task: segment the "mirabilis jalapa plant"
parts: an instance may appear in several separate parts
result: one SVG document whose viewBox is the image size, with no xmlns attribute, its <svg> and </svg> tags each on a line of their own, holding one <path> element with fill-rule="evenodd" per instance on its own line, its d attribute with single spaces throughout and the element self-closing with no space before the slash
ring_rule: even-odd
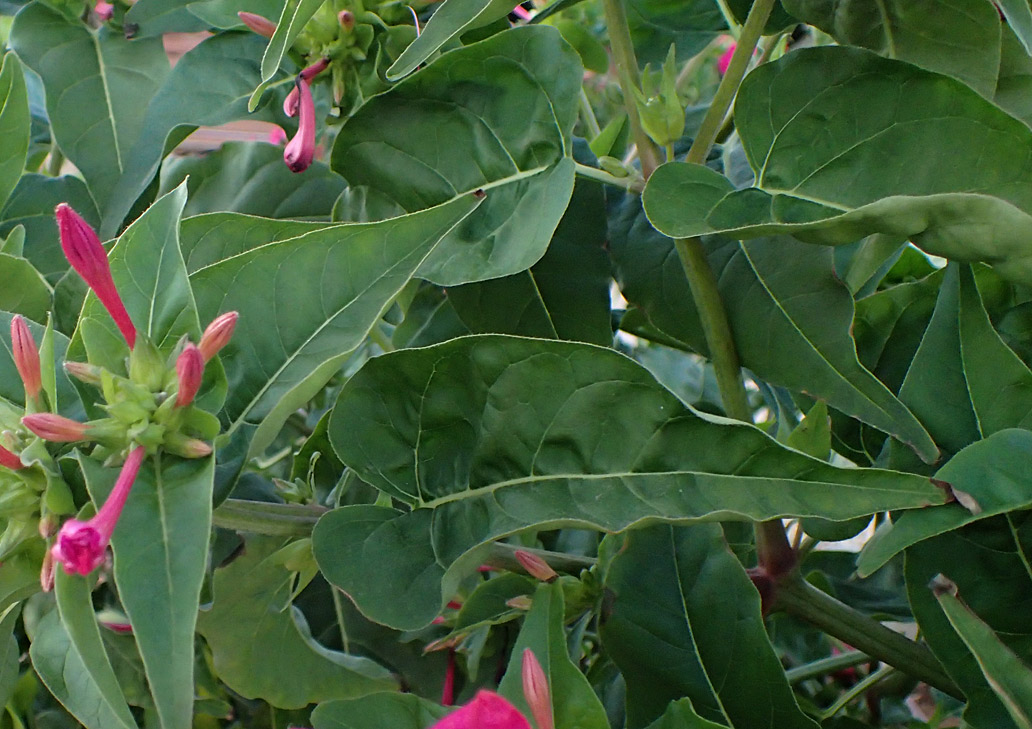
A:
<svg viewBox="0 0 1032 729">
<path fill-rule="evenodd" d="M 323 0 L 219 2 L 37 0 L 0 6 L 14 14 L 0 78 L 0 648 L 0 726 L 198 729 L 686 729 L 1027 728 L 1032 726 L 1032 570 L 1032 162 L 1032 6 L 1025 0 L 852 0 L 593 0 L 546 2 Z M 233 141 L 203 155 L 171 154 L 193 129 L 244 120 L 274 124 L 284 142 Z M 179 30 L 204 39 L 171 65 L 163 43 Z"/>
</svg>

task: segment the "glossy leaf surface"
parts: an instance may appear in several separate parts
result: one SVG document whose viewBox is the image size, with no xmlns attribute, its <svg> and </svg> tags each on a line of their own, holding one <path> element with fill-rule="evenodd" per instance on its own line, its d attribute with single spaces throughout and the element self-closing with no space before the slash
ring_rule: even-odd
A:
<svg viewBox="0 0 1032 729">
<path fill-rule="evenodd" d="M 417 627 L 430 621 L 453 590 L 454 582 L 474 561 L 477 546 L 528 527 L 587 526 L 617 532 L 640 522 L 659 519 L 683 522 L 727 518 L 765 519 L 788 514 L 845 519 L 886 508 L 891 501 L 902 509 L 942 502 L 941 492 L 921 477 L 883 471 L 838 469 L 782 447 L 754 427 L 705 416 L 686 407 L 638 364 L 612 351 L 590 346 L 495 336 L 461 338 L 435 347 L 395 352 L 368 362 L 343 388 L 329 425 L 330 439 L 341 460 L 369 483 L 414 508 L 410 513 L 368 506 L 339 509 L 321 518 L 313 537 L 316 557 L 329 580 L 349 593 L 364 613 L 387 625 Z M 371 578 L 372 572 L 385 570 L 384 555 L 396 555 L 389 568 L 398 578 L 387 583 Z M 851 500 L 836 498 L 837 488 L 849 489 Z"/>
</svg>

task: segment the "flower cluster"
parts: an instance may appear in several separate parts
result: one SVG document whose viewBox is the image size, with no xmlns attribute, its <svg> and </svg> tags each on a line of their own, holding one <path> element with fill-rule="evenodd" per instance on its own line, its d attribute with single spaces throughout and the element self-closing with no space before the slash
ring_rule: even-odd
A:
<svg viewBox="0 0 1032 729">
<path fill-rule="evenodd" d="M 73 269 L 82 277 L 110 315 L 129 348 L 126 372 L 117 373 L 91 363 L 65 362 L 66 373 L 100 390 L 106 417 L 82 423 L 59 414 L 45 389 L 39 350 L 28 325 L 20 315 L 11 319 L 11 352 L 25 391 L 25 414 L 15 424 L 0 420 L 0 425 L 9 426 L 0 433 L 0 514 L 9 524 L 0 542 L 0 555 L 6 554 L 13 541 L 25 538 L 37 529 L 44 538 L 52 537 L 58 516 L 74 511 L 71 495 L 43 443 L 96 442 L 94 454 L 113 462 L 125 461 L 113 490 L 94 517 L 86 521 L 71 519 L 64 523 L 44 561 L 41 579 L 45 590 L 52 585 L 55 562 L 71 574 L 87 575 L 103 563 L 112 533 L 147 454 L 160 450 L 186 458 L 207 457 L 213 450 L 207 441 L 218 433 L 218 419 L 193 405 L 202 385 L 205 366 L 230 340 L 237 320 L 237 312 L 227 312 L 210 323 L 197 345 L 183 338 L 168 358 L 163 357 L 154 343 L 137 330 L 114 282 L 107 255 L 95 232 L 69 205 L 61 204 L 56 210 L 61 246 Z"/>
</svg>

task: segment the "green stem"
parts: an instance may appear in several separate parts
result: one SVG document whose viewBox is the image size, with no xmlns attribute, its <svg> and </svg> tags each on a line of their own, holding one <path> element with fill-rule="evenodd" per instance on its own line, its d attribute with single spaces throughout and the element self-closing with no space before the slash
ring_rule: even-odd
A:
<svg viewBox="0 0 1032 729">
<path fill-rule="evenodd" d="M 340 590 L 331 585 L 330 588 L 333 601 L 336 618 L 342 643 L 342 650 L 345 654 L 350 653 L 349 648 L 349 641 L 344 618 L 342 601 L 340 595 Z"/>
<path fill-rule="evenodd" d="M 46 171 L 49 176 L 55 177 L 60 176 L 64 161 L 64 156 L 60 149 L 54 144 L 52 144 Z"/>
<path fill-rule="evenodd" d="M 888 628 L 813 586 L 796 573 L 779 582 L 777 586 L 774 607 L 806 621 L 857 649 L 954 697 L 963 698 L 963 694 L 928 648 Z"/>
<path fill-rule="evenodd" d="M 618 177 L 600 169 L 579 163 L 575 163 L 575 171 L 578 176 L 605 184 L 621 188 L 630 192 L 636 193 L 640 193 L 644 187 L 644 182 L 638 176 Z"/>
<path fill-rule="evenodd" d="M 673 143 L 665 145 L 664 152 L 665 150 L 665 161 L 668 162 L 674 161 L 675 157 L 675 149 Z"/>
<path fill-rule="evenodd" d="M 601 133 L 601 128 L 598 122 L 583 86 L 580 91 L 580 115 L 583 122 L 589 135 L 589 141 L 598 137 Z"/>
<path fill-rule="evenodd" d="M 657 149 L 642 127 L 632 89 L 639 88 L 639 73 L 626 15 L 622 0 L 603 0 L 603 8 L 613 56 L 621 87 L 625 109 L 630 123 L 632 137 L 637 148 L 643 177 L 647 180 L 659 163 L 659 155 Z"/>
<path fill-rule="evenodd" d="M 867 676 L 844 693 L 827 709 L 821 715 L 821 721 L 829 719 L 858 697 L 865 693 L 882 680 L 895 673 L 896 669 L 890 666 L 885 666 Z"/>
<path fill-rule="evenodd" d="M 794 668 L 784 671 L 789 684 L 794 684 L 813 678 L 819 677 L 856 666 L 871 660 L 867 654 L 860 651 L 848 651 L 840 654 L 831 656 Z"/>
<path fill-rule="evenodd" d="M 506 570 L 525 574 L 526 572 L 515 556 L 517 550 L 528 552 L 541 558 L 557 572 L 576 575 L 585 569 L 589 569 L 597 563 L 597 559 L 525 547 L 518 547 L 503 543 L 491 543 L 488 555 L 484 560 L 484 564 Z"/>
<path fill-rule="evenodd" d="M 384 353 L 394 352 L 395 348 L 392 342 L 380 328 L 377 322 L 370 330 L 368 335 L 370 340 L 374 343 L 379 346 Z"/>
<path fill-rule="evenodd" d="M 775 0 L 756 0 L 750 10 L 727 70 L 719 85 L 690 150 L 685 161 L 700 164 L 704 162 L 721 128 L 746 72 Z"/>
<path fill-rule="evenodd" d="M 328 510 L 322 507 L 292 504 L 282 504 L 232 499 L 228 499 L 213 511 L 213 524 L 219 527 L 267 535 L 309 537 L 319 517 Z"/>
</svg>

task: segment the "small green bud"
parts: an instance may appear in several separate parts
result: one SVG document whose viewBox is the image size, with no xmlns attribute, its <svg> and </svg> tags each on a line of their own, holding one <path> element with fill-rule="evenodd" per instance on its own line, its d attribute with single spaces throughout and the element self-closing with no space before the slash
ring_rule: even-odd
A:
<svg viewBox="0 0 1032 729">
<path fill-rule="evenodd" d="M 167 367 L 156 346 L 146 337 L 139 335 L 130 355 L 129 362 L 129 377 L 133 382 L 143 386 L 152 392 L 161 391 L 166 375 Z"/>
<path fill-rule="evenodd" d="M 630 176 L 630 171 L 625 167 L 621 161 L 613 157 L 607 156 L 603 156 L 598 158 L 600 168 L 617 178 L 624 178 Z"/>
<path fill-rule="evenodd" d="M 642 127 L 652 140 L 664 147 L 672 144 L 683 135 L 685 123 L 685 110 L 678 97 L 676 87 L 677 71 L 675 49 L 672 44 L 660 73 L 655 73 L 647 65 L 643 75 L 643 90 L 633 89 Z"/>
</svg>

